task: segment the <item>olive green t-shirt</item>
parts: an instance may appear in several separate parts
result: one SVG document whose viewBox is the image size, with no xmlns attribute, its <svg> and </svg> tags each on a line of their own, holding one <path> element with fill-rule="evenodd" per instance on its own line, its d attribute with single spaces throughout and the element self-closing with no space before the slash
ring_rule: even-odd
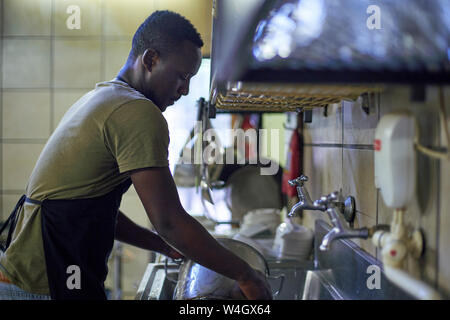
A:
<svg viewBox="0 0 450 320">
<path fill-rule="evenodd" d="M 26 189 L 27 197 L 40 201 L 47 199 L 72 199 L 93 198 L 107 194 L 128 178 L 131 170 L 149 167 L 168 167 L 168 155 L 169 135 L 167 123 L 160 110 L 147 98 L 124 82 L 115 79 L 110 81 L 97 84 L 95 88 L 79 99 L 66 113 L 45 146 L 29 179 Z M 38 294 L 49 294 L 41 229 L 41 206 L 25 202 L 19 213 L 17 225 L 10 246 L 0 258 L 0 269 L 12 283 L 27 291 Z"/>
</svg>

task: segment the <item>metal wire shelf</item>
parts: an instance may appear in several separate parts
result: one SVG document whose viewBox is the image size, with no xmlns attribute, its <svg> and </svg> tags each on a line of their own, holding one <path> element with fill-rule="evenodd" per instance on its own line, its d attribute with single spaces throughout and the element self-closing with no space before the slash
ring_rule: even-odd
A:
<svg viewBox="0 0 450 320">
<path fill-rule="evenodd" d="M 289 112 L 303 110 L 309 110 L 318 107 L 324 107 L 330 104 L 340 103 L 343 100 L 355 101 L 360 96 L 365 93 L 374 93 L 383 91 L 383 87 L 378 85 L 325 85 L 285 84 L 278 83 L 274 84 L 246 83 L 239 82 L 229 85 L 225 93 L 219 93 L 215 100 L 215 105 L 217 109 L 222 109 L 240 111 L 250 111 L 261 112 L 268 111 L 272 112 L 277 111 Z"/>
</svg>

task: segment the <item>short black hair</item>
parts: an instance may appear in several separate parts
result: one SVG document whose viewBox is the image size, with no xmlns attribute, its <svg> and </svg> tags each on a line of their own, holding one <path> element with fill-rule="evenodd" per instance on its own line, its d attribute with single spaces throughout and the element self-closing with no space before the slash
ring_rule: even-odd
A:
<svg viewBox="0 0 450 320">
<path fill-rule="evenodd" d="M 158 51 L 158 53 L 162 56 L 166 55 L 171 52 L 176 51 L 177 47 L 185 40 L 188 40 L 195 44 L 197 47 L 201 48 L 204 44 L 200 35 L 189 20 L 177 13 L 167 10 L 162 11 L 156 11 L 149 16 L 139 27 L 133 37 L 132 43 L 132 47 L 129 58 L 135 59 L 147 49 L 152 48 Z"/>
</svg>

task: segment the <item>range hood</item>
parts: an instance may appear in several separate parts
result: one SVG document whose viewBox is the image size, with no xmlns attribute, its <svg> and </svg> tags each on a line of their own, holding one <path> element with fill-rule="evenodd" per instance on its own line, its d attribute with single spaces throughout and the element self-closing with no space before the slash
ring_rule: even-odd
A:
<svg viewBox="0 0 450 320">
<path fill-rule="evenodd" d="M 231 110 L 290 111 L 335 103 L 344 100 L 353 100 L 362 94 L 382 91 L 385 85 L 394 83 L 418 85 L 450 83 L 450 0 L 376 0 L 247 0 L 244 5 L 240 0 L 215 0 L 213 11 L 212 63 L 210 104 L 217 108 Z"/>
</svg>

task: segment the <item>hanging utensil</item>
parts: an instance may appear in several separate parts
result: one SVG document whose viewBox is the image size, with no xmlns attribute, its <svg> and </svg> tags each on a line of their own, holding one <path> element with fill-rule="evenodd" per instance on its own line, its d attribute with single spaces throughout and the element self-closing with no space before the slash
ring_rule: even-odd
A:
<svg viewBox="0 0 450 320">
<path fill-rule="evenodd" d="M 202 149 L 201 179 L 200 184 L 201 188 L 201 192 L 202 204 L 205 200 L 213 206 L 214 206 L 214 202 L 212 196 L 212 192 L 209 179 L 208 166 L 208 162 L 207 164 L 203 154 L 208 142 L 202 139 L 202 146 L 201 151 Z M 199 107 L 202 108 L 201 114 L 202 124 L 202 136 L 208 128 L 208 123 L 209 119 L 208 118 L 207 105 L 203 99 L 200 103 Z"/>
<path fill-rule="evenodd" d="M 207 167 L 206 165 L 203 165 L 202 175 L 200 185 L 201 187 L 201 191 L 202 201 L 206 201 L 212 205 L 214 205 L 214 202 L 212 196 L 212 191 L 208 176 L 208 172 Z"/>
</svg>

